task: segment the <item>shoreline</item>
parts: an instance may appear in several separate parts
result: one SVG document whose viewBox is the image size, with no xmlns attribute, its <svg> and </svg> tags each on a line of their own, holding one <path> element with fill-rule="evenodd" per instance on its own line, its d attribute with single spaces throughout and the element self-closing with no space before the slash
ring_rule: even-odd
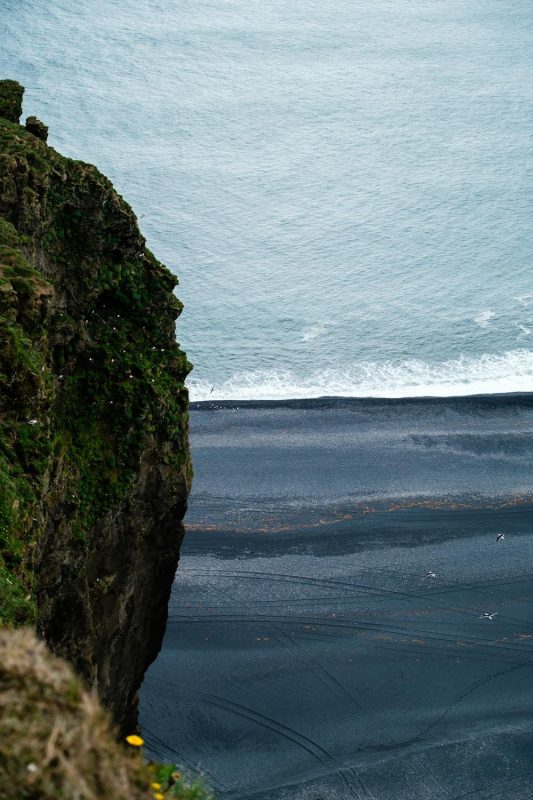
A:
<svg viewBox="0 0 533 800">
<path fill-rule="evenodd" d="M 429 395 L 393 397 L 364 396 L 366 397 L 326 396 L 305 398 L 268 399 L 212 400 L 190 401 L 190 410 L 216 410 L 220 408 L 312 408 L 316 407 L 325 408 L 336 408 L 346 406 L 363 406 L 375 405 L 394 406 L 411 404 L 432 406 L 442 404 L 485 405 L 511 404 L 533 406 L 533 392 L 510 392 L 506 393 L 488 393 L 461 395 L 447 395 L 437 396 Z"/>
</svg>

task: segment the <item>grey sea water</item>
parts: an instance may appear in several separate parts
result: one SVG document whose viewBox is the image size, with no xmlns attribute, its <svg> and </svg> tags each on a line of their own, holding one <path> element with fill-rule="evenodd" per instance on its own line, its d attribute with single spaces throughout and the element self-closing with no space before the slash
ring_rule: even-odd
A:
<svg viewBox="0 0 533 800">
<path fill-rule="evenodd" d="M 186 308 L 177 331 L 196 368 L 190 379 L 193 399 L 302 397 L 329 394 L 390 396 L 533 390 L 533 283 L 532 279 L 533 207 L 533 2 L 529 0 L 295 0 L 289 3 L 278 0 L 94 0 L 81 4 L 72 0 L 0 0 L 0 74 L 18 79 L 27 86 L 25 111 L 39 114 L 51 127 L 50 142 L 68 155 L 98 164 L 134 206 L 150 247 L 179 275 Z"/>
</svg>

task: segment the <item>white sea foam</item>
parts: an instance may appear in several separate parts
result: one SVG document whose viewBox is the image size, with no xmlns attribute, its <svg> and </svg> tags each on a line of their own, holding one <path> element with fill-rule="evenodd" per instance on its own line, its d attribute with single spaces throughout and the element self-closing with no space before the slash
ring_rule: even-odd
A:
<svg viewBox="0 0 533 800">
<path fill-rule="evenodd" d="M 492 310 L 488 309 L 481 312 L 473 318 L 476 323 L 481 327 L 486 329 L 489 325 L 491 320 L 495 315 Z"/>
<path fill-rule="evenodd" d="M 327 325 L 322 323 L 318 323 L 309 327 L 310 328 L 305 329 L 302 335 L 301 340 L 302 342 L 306 342 L 314 340 L 322 334 L 327 330 Z"/>
<path fill-rule="evenodd" d="M 500 355 L 486 354 L 479 357 L 465 357 L 436 364 L 431 364 L 415 359 L 398 362 L 363 362 L 343 371 L 331 369 L 301 377 L 290 371 L 279 372 L 257 371 L 237 374 L 221 383 L 189 380 L 191 401 L 216 400 L 278 400 L 322 397 L 327 396 L 351 397 L 400 398 L 427 396 L 446 397 L 515 392 L 533 392 L 533 350 L 517 349 Z"/>
</svg>

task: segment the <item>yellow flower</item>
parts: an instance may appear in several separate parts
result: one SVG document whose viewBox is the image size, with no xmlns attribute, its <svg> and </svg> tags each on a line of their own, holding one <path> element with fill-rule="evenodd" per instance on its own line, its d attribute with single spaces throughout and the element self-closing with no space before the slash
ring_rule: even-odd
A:
<svg viewBox="0 0 533 800">
<path fill-rule="evenodd" d="M 153 794 L 154 800 L 164 800 L 164 796 L 162 793 L 158 792 L 157 792 Z"/>
<path fill-rule="evenodd" d="M 144 743 L 144 741 L 140 736 L 136 735 L 130 735 L 126 737 L 126 741 L 131 745 L 137 747 L 141 747 Z"/>
<path fill-rule="evenodd" d="M 157 782 L 152 782 L 150 785 L 153 790 L 157 790 L 156 791 L 161 789 L 161 784 Z"/>
</svg>

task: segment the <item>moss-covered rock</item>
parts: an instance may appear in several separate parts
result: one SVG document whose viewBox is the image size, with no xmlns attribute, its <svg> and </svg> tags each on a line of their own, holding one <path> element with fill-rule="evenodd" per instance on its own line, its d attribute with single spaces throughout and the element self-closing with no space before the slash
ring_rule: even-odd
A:
<svg viewBox="0 0 533 800">
<path fill-rule="evenodd" d="M 172 291 L 177 281 L 146 247 L 132 210 L 94 166 L 62 157 L 37 136 L 5 118 L 0 118 L 0 468 L 0 622 L 14 626 L 34 619 L 54 651 L 68 659 L 98 692 L 123 730 L 132 726 L 136 691 L 147 667 L 159 650 L 165 625 L 168 599 L 178 557 L 191 470 L 188 447 L 188 398 L 184 381 L 190 366 L 175 339 L 175 321 L 182 308 Z"/>
<path fill-rule="evenodd" d="M 18 123 L 22 113 L 22 104 L 24 89 L 17 81 L 11 80 L 0 80 L 0 116 L 14 123 Z"/>
</svg>

